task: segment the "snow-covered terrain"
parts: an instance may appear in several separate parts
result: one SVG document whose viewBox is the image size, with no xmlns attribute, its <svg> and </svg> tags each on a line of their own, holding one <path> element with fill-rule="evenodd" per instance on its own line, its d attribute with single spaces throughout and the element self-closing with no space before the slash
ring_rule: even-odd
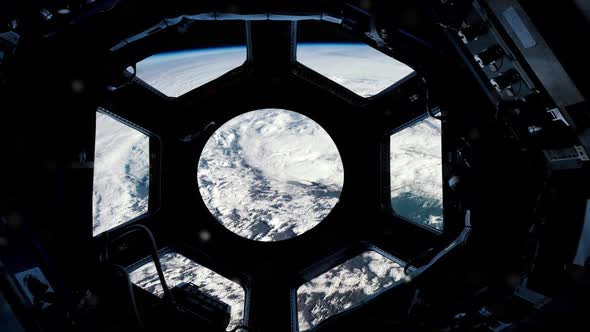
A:
<svg viewBox="0 0 590 332">
<path fill-rule="evenodd" d="M 137 63 L 137 76 L 141 79 L 166 95 L 172 97 L 177 97 L 183 94 L 219 77 L 233 69 L 243 64 L 246 60 L 246 49 L 243 45 L 239 47 L 211 48 L 211 49 L 187 51 L 172 53 L 168 53 L 158 54 L 147 58 Z"/>
<path fill-rule="evenodd" d="M 343 165 L 335 144 L 325 130 L 312 120 L 298 113 L 279 109 L 263 109 L 243 114 L 229 121 L 219 128 L 207 142 L 201 154 L 198 167 L 198 183 L 202 198 L 213 215 L 227 228 L 237 234 L 247 238 L 262 241 L 273 241 L 287 239 L 301 234 L 318 224 L 331 210 L 338 201 L 343 183 Z"/>
<path fill-rule="evenodd" d="M 377 94 L 413 72 L 412 68 L 388 56 L 365 44 L 320 44 L 297 44 L 297 61 L 361 96 L 370 97 Z"/>
<path fill-rule="evenodd" d="M 297 311 L 299 331 L 304 331 L 312 328 L 328 318 L 363 303 L 376 293 L 394 285 L 405 277 L 404 267 L 374 251 L 367 251 L 335 267 L 302 285 L 297 289 Z"/>
<path fill-rule="evenodd" d="M 209 269 L 200 265 L 177 253 L 173 252 L 169 252 L 161 256 L 160 260 L 167 284 L 170 289 L 183 282 L 189 282 L 194 284 L 203 292 L 213 297 L 218 300 L 230 305 L 230 321 L 227 327 L 228 332 L 237 326 L 242 325 L 244 317 L 245 295 L 244 289 L 237 283 L 224 277 Z M 163 297 L 163 291 L 156 270 L 154 263 L 150 259 L 150 262 L 130 272 L 130 278 L 133 283 L 146 290 L 158 296 Z"/>
<path fill-rule="evenodd" d="M 148 211 L 149 180 L 149 137 L 142 133 L 102 113 L 96 112 L 96 128 L 93 191 L 93 235 L 97 235 L 143 214 Z"/>
<path fill-rule="evenodd" d="M 443 201 L 442 184 L 442 149 L 440 120 L 428 117 L 407 127 L 391 136 L 390 145 L 391 203 L 397 214 L 410 220 L 442 230 L 443 226 L 442 205 Z"/>
</svg>

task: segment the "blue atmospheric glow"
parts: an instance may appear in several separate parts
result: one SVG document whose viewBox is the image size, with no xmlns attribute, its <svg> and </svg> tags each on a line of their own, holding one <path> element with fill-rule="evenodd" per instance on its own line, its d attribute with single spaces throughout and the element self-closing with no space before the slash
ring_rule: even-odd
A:
<svg viewBox="0 0 590 332">
<path fill-rule="evenodd" d="M 171 57 L 200 54 L 207 53 L 213 53 L 233 51 L 237 51 L 244 50 L 245 52 L 246 46 L 244 45 L 237 46 L 233 46 L 213 47 L 205 48 L 189 49 L 173 51 L 161 52 L 150 56 L 141 61 L 144 61 L 149 59 L 154 60 L 163 58 L 168 59 Z"/>
</svg>

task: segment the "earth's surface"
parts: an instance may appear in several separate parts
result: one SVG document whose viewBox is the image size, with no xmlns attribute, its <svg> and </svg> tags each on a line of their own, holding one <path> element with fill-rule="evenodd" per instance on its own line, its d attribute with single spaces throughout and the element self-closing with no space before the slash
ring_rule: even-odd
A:
<svg viewBox="0 0 590 332">
<path fill-rule="evenodd" d="M 242 114 L 222 125 L 208 140 L 200 156 L 198 168 L 198 182 L 201 195 L 210 212 L 229 230 L 248 239 L 263 241 L 277 241 L 295 237 L 311 229 L 324 219 L 338 201 L 344 180 L 343 166 L 337 147 L 325 130 L 309 118 L 298 113 L 280 109 L 263 109 Z"/>
</svg>

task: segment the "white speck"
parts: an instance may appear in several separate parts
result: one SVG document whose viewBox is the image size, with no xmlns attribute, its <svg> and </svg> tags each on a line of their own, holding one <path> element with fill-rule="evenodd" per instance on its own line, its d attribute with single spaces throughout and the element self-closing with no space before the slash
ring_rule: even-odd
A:
<svg viewBox="0 0 590 332">
<path fill-rule="evenodd" d="M 202 242 L 208 242 L 211 238 L 211 233 L 206 230 L 203 230 L 199 232 L 199 237 Z"/>
</svg>

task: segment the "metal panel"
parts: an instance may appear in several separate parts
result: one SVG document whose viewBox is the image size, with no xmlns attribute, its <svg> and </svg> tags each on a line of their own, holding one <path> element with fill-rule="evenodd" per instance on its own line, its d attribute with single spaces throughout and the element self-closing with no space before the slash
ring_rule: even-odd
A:
<svg viewBox="0 0 590 332">
<path fill-rule="evenodd" d="M 486 2 L 491 10 L 499 20 L 502 26 L 514 41 L 521 54 L 525 57 L 527 62 L 556 104 L 561 108 L 576 104 L 584 101 L 583 97 L 567 73 L 531 21 L 528 16 L 518 2 L 514 0 L 487 0 Z"/>
</svg>

